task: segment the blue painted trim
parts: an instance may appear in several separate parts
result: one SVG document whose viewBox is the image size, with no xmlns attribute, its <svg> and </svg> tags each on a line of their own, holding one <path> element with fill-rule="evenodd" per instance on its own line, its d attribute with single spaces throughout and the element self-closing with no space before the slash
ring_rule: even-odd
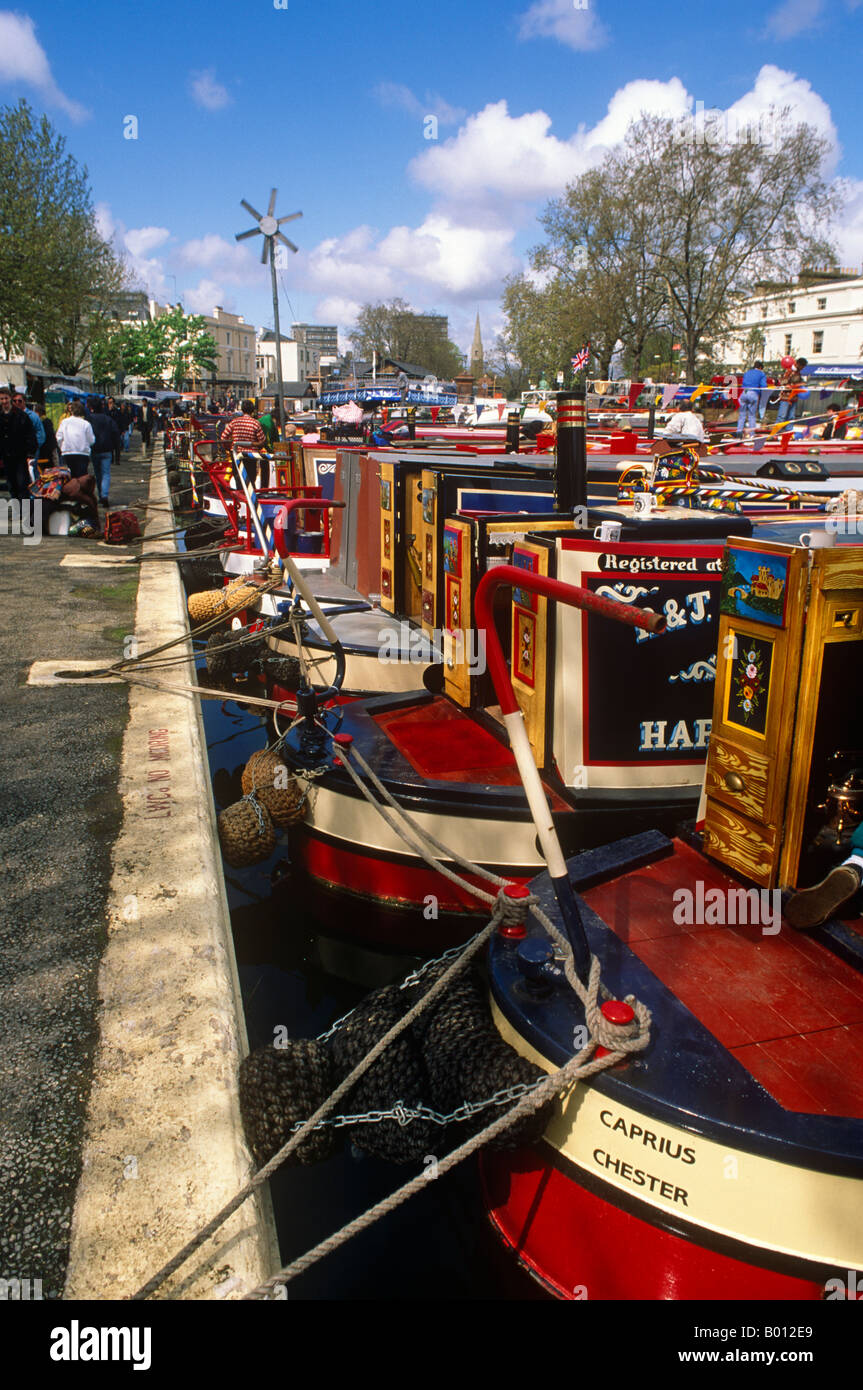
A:
<svg viewBox="0 0 863 1390">
<path fill-rule="evenodd" d="M 602 962 L 602 981 L 618 999 L 632 993 L 651 1010 L 653 1018 L 651 1044 L 634 1061 L 594 1077 L 590 1084 L 611 1100 L 716 1142 L 778 1160 L 863 1179 L 863 1119 L 805 1114 L 784 1110 L 713 1035 L 583 901 L 579 905 L 590 949 Z M 515 944 L 496 936 L 489 947 L 489 974 L 493 997 L 512 1026 L 553 1065 L 561 1066 L 574 1055 L 573 1034 L 584 1018 L 580 1003 L 567 986 L 557 984 L 542 998 L 530 992 L 517 965 Z M 544 873 L 530 884 L 546 913 L 560 925 L 561 920 L 550 878 Z M 627 840 L 609 848 L 608 878 L 627 872 Z M 535 919 L 529 918 L 528 935 L 545 936 Z M 618 868 L 611 864 L 615 848 L 619 853 Z M 578 872 L 578 858 L 570 861 L 573 872 Z"/>
</svg>

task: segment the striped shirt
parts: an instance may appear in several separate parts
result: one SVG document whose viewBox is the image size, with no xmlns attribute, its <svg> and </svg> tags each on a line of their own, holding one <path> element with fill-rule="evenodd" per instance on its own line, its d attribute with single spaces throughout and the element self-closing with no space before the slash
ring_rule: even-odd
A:
<svg viewBox="0 0 863 1390">
<path fill-rule="evenodd" d="M 239 447 L 250 444 L 259 449 L 266 446 L 266 438 L 260 423 L 248 414 L 242 414 L 229 422 L 220 436 L 222 444 L 234 445 Z"/>
</svg>

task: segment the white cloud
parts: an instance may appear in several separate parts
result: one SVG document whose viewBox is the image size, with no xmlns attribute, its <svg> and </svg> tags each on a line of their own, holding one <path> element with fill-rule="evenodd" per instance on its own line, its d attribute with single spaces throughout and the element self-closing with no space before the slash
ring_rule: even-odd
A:
<svg viewBox="0 0 863 1390">
<path fill-rule="evenodd" d="M 443 98 L 437 94 L 427 92 L 422 100 L 406 85 L 389 82 L 382 82 L 375 88 L 374 94 L 382 106 L 400 109 L 422 121 L 427 115 L 434 115 L 442 126 L 457 124 L 467 115 L 466 109 L 454 107 Z"/>
<path fill-rule="evenodd" d="M 196 286 L 183 289 L 182 301 L 186 311 L 210 316 L 217 305 L 234 313 L 234 297 L 226 290 L 225 286 L 216 281 L 203 277 Z"/>
<path fill-rule="evenodd" d="M 342 237 L 326 239 L 305 256 L 298 266 L 298 281 L 310 290 L 324 293 L 332 304 L 358 305 L 407 294 L 457 297 L 497 292 L 501 279 L 517 265 L 511 249 L 515 228 L 459 224 L 441 212 L 431 212 L 419 227 L 397 226 L 382 236 L 369 226 L 357 227 Z"/>
<path fill-rule="evenodd" d="M 728 108 L 728 130 L 749 124 L 751 128 L 761 120 L 759 135 L 764 140 L 769 140 L 774 133 L 778 139 L 785 133 L 786 126 L 804 123 L 812 126 L 828 142 L 828 165 L 835 165 L 839 152 L 838 137 L 829 106 L 813 89 L 808 81 L 769 63 L 761 68 L 752 89 Z M 789 113 L 787 121 L 781 120 L 781 112 L 787 108 Z"/>
<path fill-rule="evenodd" d="M 835 237 L 839 252 L 840 264 L 857 267 L 863 264 L 863 180 L 847 179 L 841 181 L 840 186 L 846 200 L 835 231 Z M 863 338 L 863 327 L 861 327 L 861 338 Z"/>
<path fill-rule="evenodd" d="M 378 246 L 377 253 L 381 260 L 399 274 L 452 296 L 492 292 L 498 288 L 503 277 L 515 269 L 516 263 L 511 248 L 516 229 L 459 225 L 441 213 L 430 213 L 420 226 L 414 229 L 404 226 L 393 228 Z"/>
<path fill-rule="evenodd" d="M 595 0 L 586 0 L 583 5 L 577 6 L 574 0 L 537 0 L 534 4 L 520 16 L 519 38 L 524 39 L 539 37 L 552 38 L 577 51 L 590 51 L 602 47 L 609 39 L 610 35 L 596 12 Z"/>
<path fill-rule="evenodd" d="M 643 114 L 680 119 L 690 111 L 695 101 L 678 77 L 666 81 L 635 79 L 617 90 L 609 101 L 606 113 L 592 128 L 582 127 L 564 139 L 551 132 L 551 118 L 542 110 L 512 116 L 504 100 L 489 105 L 468 119 L 455 135 L 414 158 L 408 169 L 417 182 L 434 192 L 448 207 L 472 208 L 475 220 L 483 206 L 511 219 L 513 200 L 524 204 L 561 195 L 567 184 L 601 161 L 607 150 L 623 142 L 629 126 Z M 838 154 L 837 136 L 829 108 L 808 81 L 769 63 L 761 68 L 751 89 L 729 108 L 728 130 L 763 117 L 762 134 L 767 134 L 771 119 L 778 125 L 779 111 L 789 107 L 789 123 L 808 122 L 826 137 L 834 161 Z"/>
<path fill-rule="evenodd" d="M 779 40 L 787 40 L 815 26 L 823 9 L 823 0 L 786 0 L 767 16 L 766 35 Z"/>
<path fill-rule="evenodd" d="M 489 195 L 529 201 L 559 195 L 565 186 L 601 159 L 607 147 L 622 140 L 630 124 L 643 113 L 680 117 L 687 109 L 687 91 L 678 77 L 666 82 L 636 79 L 615 92 L 601 121 L 589 131 L 582 128 L 565 140 L 551 134 L 551 118 L 542 110 L 511 116 L 505 100 L 493 103 L 469 118 L 455 136 L 416 157 L 408 168 L 418 182 L 451 200 L 477 200 Z"/>
<path fill-rule="evenodd" d="M 21 83 L 34 87 L 49 106 L 56 106 L 74 121 L 79 122 L 88 118 L 90 113 L 85 107 L 65 95 L 55 82 L 46 53 L 37 39 L 33 20 L 28 16 L 0 10 L 0 82 Z"/>
<path fill-rule="evenodd" d="M 686 115 L 689 99 L 685 85 L 675 76 L 667 82 L 649 79 L 635 79 L 616 91 L 609 102 L 606 115 L 585 135 L 586 149 L 591 156 L 591 162 L 607 148 L 622 143 L 630 126 L 644 114 L 676 119 Z"/>
<path fill-rule="evenodd" d="M 310 288 L 329 295 L 357 299 L 362 303 L 390 298 L 399 292 L 396 282 L 389 268 L 379 262 L 375 254 L 376 231 L 365 225 L 353 229 L 343 236 L 325 239 L 307 254 L 302 253 L 297 263 L 297 275 L 300 280 L 305 278 Z"/>
<path fill-rule="evenodd" d="M 168 229 L 159 227 L 149 226 L 136 229 L 132 229 L 125 233 L 124 244 L 133 257 L 142 257 L 162 244 L 170 238 L 170 233 Z"/>
<path fill-rule="evenodd" d="M 550 134 L 551 119 L 545 112 L 537 111 L 511 117 L 505 100 L 489 105 L 467 120 L 456 136 L 416 157 L 409 166 L 409 172 L 424 186 L 451 199 L 474 199 L 489 192 L 530 201 L 560 189 L 586 167 L 582 151 Z"/>
<path fill-rule="evenodd" d="M 208 69 L 194 75 L 191 79 L 190 85 L 193 98 L 197 105 L 211 111 L 221 110 L 231 102 L 231 98 L 226 87 L 217 81 L 214 69 Z"/>
<path fill-rule="evenodd" d="M 343 328 L 352 326 L 356 321 L 362 306 L 360 301 L 338 296 L 328 296 L 318 301 L 315 306 L 316 322 L 328 324 L 336 323 Z"/>
<path fill-rule="evenodd" d="M 249 243 L 237 244 L 215 234 L 208 234 L 200 238 L 194 238 L 184 243 L 177 252 L 180 263 L 196 269 L 205 270 L 225 283 L 244 285 L 258 284 L 265 273 L 259 262 L 260 242 L 255 241 L 258 248 L 257 257 L 249 248 Z"/>
<path fill-rule="evenodd" d="M 113 237 L 115 229 L 115 223 L 109 205 L 104 202 L 97 202 L 94 208 L 94 217 L 98 234 L 105 240 L 110 241 Z"/>
</svg>

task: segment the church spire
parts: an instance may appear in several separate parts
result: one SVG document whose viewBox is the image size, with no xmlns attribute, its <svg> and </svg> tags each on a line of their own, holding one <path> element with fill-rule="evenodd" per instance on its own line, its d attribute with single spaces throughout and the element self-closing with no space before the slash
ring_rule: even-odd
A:
<svg viewBox="0 0 863 1390">
<path fill-rule="evenodd" d="M 483 374 L 484 362 L 479 313 L 477 312 L 474 332 L 470 355 L 470 371 L 475 380 L 479 379 Z"/>
</svg>

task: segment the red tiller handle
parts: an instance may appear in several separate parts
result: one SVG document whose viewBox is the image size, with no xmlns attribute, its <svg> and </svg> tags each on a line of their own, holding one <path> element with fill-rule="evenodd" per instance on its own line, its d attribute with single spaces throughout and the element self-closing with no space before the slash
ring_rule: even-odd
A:
<svg viewBox="0 0 863 1390">
<path fill-rule="evenodd" d="M 533 573 L 512 565 L 499 565 L 486 572 L 479 582 L 475 597 L 475 619 L 477 628 L 485 632 L 488 669 L 504 715 L 514 713 L 518 708 L 508 669 L 493 621 L 492 607 L 494 592 L 501 587 L 518 588 L 604 616 L 629 626 L 641 628 L 654 633 L 665 631 L 666 621 L 662 615 L 597 595 L 586 589 Z"/>
</svg>

